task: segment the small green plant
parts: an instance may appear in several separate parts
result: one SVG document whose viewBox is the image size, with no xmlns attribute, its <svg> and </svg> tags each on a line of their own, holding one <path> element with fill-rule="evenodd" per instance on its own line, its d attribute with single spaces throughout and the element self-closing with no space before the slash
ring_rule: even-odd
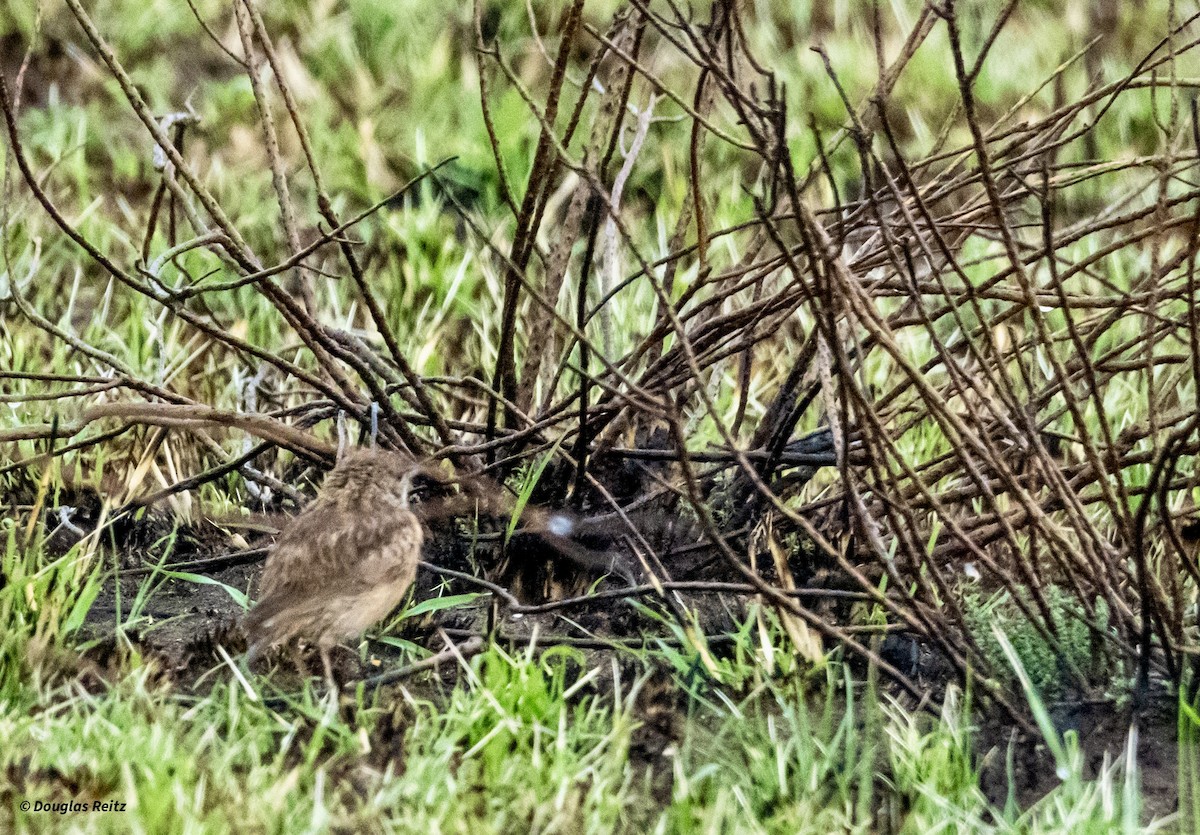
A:
<svg viewBox="0 0 1200 835">
<path fill-rule="evenodd" d="M 1034 688 L 1044 698 L 1054 701 L 1069 694 L 1074 672 L 1082 673 L 1090 681 L 1114 686 L 1120 683 L 1095 634 L 1108 631 L 1108 605 L 1102 600 L 1096 600 L 1094 629 L 1089 627 L 1087 615 L 1074 595 L 1057 585 L 1049 585 L 1044 591 L 1052 622 L 1047 628 L 1057 638 L 1059 651 L 1025 616 L 1007 591 L 999 591 L 984 602 L 975 594 L 967 594 L 965 609 L 969 628 L 982 649 L 991 670 L 1012 678 L 1011 667 L 1001 646 L 995 637 L 993 626 L 1003 632 L 1030 678 Z"/>
<path fill-rule="evenodd" d="M 1200 694 L 1192 687 L 1191 700 L 1182 688 L 1179 697 L 1178 722 L 1178 769 L 1180 832 L 1200 832 Z"/>
<path fill-rule="evenodd" d="M 1141 783 L 1137 759 L 1138 725 L 1130 725 L 1124 755 L 1114 763 L 1106 753 L 1096 778 L 1090 781 L 1084 777 L 1084 757 L 1076 732 L 1070 729 L 1061 735 L 1055 726 L 1049 710 L 1012 643 L 997 623 L 991 629 L 996 642 L 1014 673 L 1053 760 L 1060 785 L 1018 817 L 1006 815 L 1007 821 L 1017 832 L 1141 832 Z M 1156 831 L 1162 824 L 1156 824 L 1144 831 Z"/>
</svg>

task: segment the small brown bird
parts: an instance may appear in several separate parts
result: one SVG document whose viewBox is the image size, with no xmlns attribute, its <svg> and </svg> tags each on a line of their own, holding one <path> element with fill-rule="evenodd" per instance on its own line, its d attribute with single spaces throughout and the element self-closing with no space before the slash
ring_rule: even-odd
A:
<svg viewBox="0 0 1200 835">
<path fill-rule="evenodd" d="M 414 579 L 423 540 L 422 525 L 409 507 L 413 479 L 424 471 L 410 456 L 394 452 L 359 450 L 347 454 L 328 475 L 318 497 L 286 526 L 269 554 L 260 583 L 260 597 L 243 622 L 250 641 L 247 659 L 251 662 L 266 649 L 302 638 L 318 646 L 327 679 L 333 682 L 329 653 L 337 643 L 356 637 L 399 605 Z"/>
</svg>

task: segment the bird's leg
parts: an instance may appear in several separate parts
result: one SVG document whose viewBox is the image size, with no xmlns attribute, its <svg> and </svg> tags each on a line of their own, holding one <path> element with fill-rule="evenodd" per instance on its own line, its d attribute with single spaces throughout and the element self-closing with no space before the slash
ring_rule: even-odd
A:
<svg viewBox="0 0 1200 835">
<path fill-rule="evenodd" d="M 289 655 L 303 681 L 310 678 L 310 673 L 298 645 L 293 640 L 287 643 Z"/>
<path fill-rule="evenodd" d="M 330 655 L 330 646 L 320 645 L 319 650 L 323 666 L 327 684 L 331 692 L 338 693 L 338 686 L 333 674 L 332 665 Z"/>
</svg>

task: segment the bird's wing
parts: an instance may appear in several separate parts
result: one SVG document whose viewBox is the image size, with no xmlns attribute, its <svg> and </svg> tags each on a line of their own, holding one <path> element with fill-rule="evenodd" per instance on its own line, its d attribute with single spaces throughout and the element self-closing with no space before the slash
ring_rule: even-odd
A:
<svg viewBox="0 0 1200 835">
<path fill-rule="evenodd" d="M 364 537 L 353 544 L 359 548 L 359 558 L 354 573 L 346 579 L 351 585 L 361 589 L 369 589 L 382 584 L 404 583 L 405 588 L 412 582 L 421 553 L 423 541 L 423 530 L 417 517 L 410 512 L 405 511 L 394 516 L 387 525 L 376 528 L 369 537 Z"/>
<path fill-rule="evenodd" d="M 374 576 L 395 558 L 394 552 L 408 541 L 412 550 L 419 551 L 422 537 L 419 524 L 412 513 L 403 510 L 384 518 L 370 518 L 359 515 L 305 512 L 294 518 L 280 534 L 267 561 L 261 584 L 261 596 L 298 591 L 307 587 L 317 590 L 342 583 L 346 578 L 361 575 Z"/>
<path fill-rule="evenodd" d="M 405 511 L 384 520 L 359 521 L 355 525 L 319 524 L 322 520 L 301 514 L 278 540 L 264 571 L 259 600 L 246 616 L 244 625 L 253 642 L 277 643 L 308 632 L 327 619 L 323 610 L 354 605 L 352 601 L 370 594 L 373 600 L 384 598 L 399 602 L 414 579 L 423 537 L 420 523 L 412 513 Z"/>
</svg>

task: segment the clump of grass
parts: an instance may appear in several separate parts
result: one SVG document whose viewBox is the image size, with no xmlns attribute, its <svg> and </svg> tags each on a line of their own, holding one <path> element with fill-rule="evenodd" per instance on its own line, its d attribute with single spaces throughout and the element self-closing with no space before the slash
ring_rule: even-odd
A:
<svg viewBox="0 0 1200 835">
<path fill-rule="evenodd" d="M 65 649 L 79 631 L 102 585 L 96 558 L 75 547 L 59 558 L 49 558 L 37 543 L 27 543 L 13 518 L 0 519 L 0 534 L 4 539 L 1 571 L 4 581 L 0 589 L 0 672 L 0 696 L 6 700 L 20 701 L 27 696 L 26 688 L 38 689 L 43 675 L 55 672 L 48 660 Z"/>
<path fill-rule="evenodd" d="M 1200 694 L 1194 692 L 1190 699 L 1185 692 L 1181 690 L 1179 698 L 1178 727 L 1178 771 L 1180 831 L 1200 831 Z"/>
<path fill-rule="evenodd" d="M 584 667 L 582 654 L 565 648 L 511 655 L 497 648 L 479 658 L 446 703 L 418 702 L 406 740 L 403 778 L 388 782 L 378 801 L 394 809 L 408 809 L 414 828 L 459 829 L 458 815 L 474 823 L 461 831 L 544 831 L 614 831 L 635 805 L 633 768 L 629 760 L 630 735 L 635 724 L 631 712 L 633 691 L 623 690 L 621 678 L 614 670 L 611 695 L 605 698 L 589 692 L 589 684 L 601 677 L 602 669 Z"/>
</svg>

